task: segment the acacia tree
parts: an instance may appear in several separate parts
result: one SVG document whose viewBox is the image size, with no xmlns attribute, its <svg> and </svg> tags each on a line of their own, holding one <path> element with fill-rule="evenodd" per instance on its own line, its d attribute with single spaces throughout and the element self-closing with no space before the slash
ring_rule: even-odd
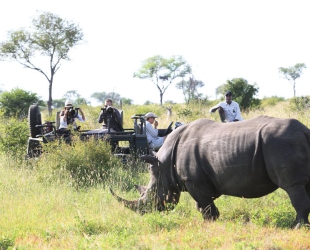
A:
<svg viewBox="0 0 310 250">
<path fill-rule="evenodd" d="M 121 95 L 115 92 L 108 92 L 110 93 L 102 92 L 96 92 L 92 94 L 91 97 L 92 98 L 99 103 L 100 103 L 104 104 L 106 99 L 109 98 L 111 98 L 113 100 L 113 104 L 119 103 L 121 100 Z"/>
<path fill-rule="evenodd" d="M 68 54 L 71 48 L 79 44 L 83 39 L 83 32 L 78 26 L 63 19 L 56 15 L 49 12 L 43 12 L 31 20 L 33 25 L 29 30 L 23 28 L 13 31 L 9 31 L 7 41 L 0 43 L 0 60 L 16 61 L 27 68 L 41 72 L 47 80 L 49 84 L 49 95 L 47 103 L 49 115 L 52 113 L 52 90 L 54 77 L 61 65 L 61 60 L 70 60 Z M 47 58 L 48 67 L 44 67 L 41 65 L 35 65 L 35 58 L 38 58 L 39 56 Z"/>
<path fill-rule="evenodd" d="M 76 91 L 78 90 L 69 90 L 71 91 L 67 91 L 64 95 L 64 97 L 67 101 L 68 100 L 72 101 L 74 105 L 82 105 L 86 104 L 85 105 L 89 104 L 85 98 L 81 97 L 81 95 Z"/>
<path fill-rule="evenodd" d="M 154 85 L 156 86 L 159 91 L 160 97 L 160 104 L 163 105 L 163 96 L 168 87 L 170 86 L 174 79 L 179 78 L 183 78 L 187 75 L 191 73 L 191 68 L 189 64 L 180 56 L 172 56 L 167 59 L 159 55 L 151 57 L 142 62 L 142 66 L 138 71 L 134 73 L 134 77 L 142 79 L 147 79 L 151 80 Z"/>
<path fill-rule="evenodd" d="M 304 63 L 297 63 L 295 66 L 286 68 L 283 67 L 279 67 L 278 69 L 280 74 L 292 84 L 294 93 L 294 98 L 296 94 L 296 79 L 300 77 L 302 73 L 302 70 L 307 67 L 306 66 Z"/>
<path fill-rule="evenodd" d="M 198 92 L 198 88 L 200 88 L 204 86 L 204 84 L 202 81 L 194 79 L 193 75 L 192 77 L 191 75 L 188 80 L 184 80 L 184 79 L 176 84 L 176 87 L 181 90 L 182 90 L 186 104 L 189 104 L 190 101 L 193 100 L 200 98 L 201 98 L 202 94 Z"/>
</svg>

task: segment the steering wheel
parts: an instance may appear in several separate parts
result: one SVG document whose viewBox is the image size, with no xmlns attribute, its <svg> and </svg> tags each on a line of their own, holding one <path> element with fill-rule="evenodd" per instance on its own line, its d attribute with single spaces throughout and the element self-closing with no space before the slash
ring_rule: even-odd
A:
<svg viewBox="0 0 310 250">
<path fill-rule="evenodd" d="M 169 125 L 165 131 L 163 135 L 164 136 L 168 135 L 172 130 L 173 120 Z"/>
</svg>

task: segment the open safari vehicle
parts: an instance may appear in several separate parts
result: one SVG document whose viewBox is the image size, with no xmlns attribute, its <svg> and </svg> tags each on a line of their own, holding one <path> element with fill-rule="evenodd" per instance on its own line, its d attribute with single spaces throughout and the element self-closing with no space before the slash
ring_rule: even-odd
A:
<svg viewBox="0 0 310 250">
<path fill-rule="evenodd" d="M 131 118 L 133 121 L 133 127 L 124 129 L 119 132 L 110 132 L 108 123 L 108 133 L 100 133 L 100 130 L 85 130 L 77 129 L 75 133 L 64 133 L 58 129 L 59 127 L 59 112 L 57 112 L 54 122 L 47 121 L 49 122 L 42 123 L 40 110 L 38 105 L 30 105 L 28 112 L 28 119 L 30 135 L 28 139 L 27 154 L 28 158 L 36 157 L 42 154 L 42 143 L 46 143 L 57 140 L 62 140 L 66 142 L 70 142 L 71 136 L 79 136 L 80 139 L 85 141 L 91 138 L 99 140 L 104 140 L 111 145 L 112 152 L 116 155 L 125 158 L 127 155 L 132 154 L 136 156 L 140 155 L 151 154 L 149 152 L 159 150 L 150 148 L 147 140 L 146 131 L 146 122 L 144 118 L 144 114 L 134 114 Z M 172 126 L 173 122 L 171 122 L 167 129 L 159 129 L 159 134 L 163 136 L 170 133 L 172 130 Z M 73 115 L 76 117 L 79 113 L 77 108 Z M 121 111 L 121 120 L 123 120 L 123 111 Z"/>
</svg>

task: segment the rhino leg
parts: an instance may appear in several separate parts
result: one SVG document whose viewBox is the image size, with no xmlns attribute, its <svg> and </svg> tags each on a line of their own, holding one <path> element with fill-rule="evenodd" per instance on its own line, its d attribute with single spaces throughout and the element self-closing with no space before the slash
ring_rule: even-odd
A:
<svg viewBox="0 0 310 250">
<path fill-rule="evenodd" d="M 212 194 L 210 191 L 210 187 L 204 184 L 199 185 L 198 183 L 186 182 L 185 181 L 185 185 L 187 189 L 187 190 L 196 202 L 196 207 L 198 211 L 202 213 L 203 218 L 206 220 L 216 220 L 219 216 L 220 215 L 219 211 L 215 205 L 213 201 Z"/>
<path fill-rule="evenodd" d="M 216 220 L 219 216 L 220 215 L 219 211 L 213 202 L 205 207 L 204 208 L 200 206 L 200 205 L 197 201 L 196 206 L 197 210 L 202 213 L 204 220 L 210 220 L 208 221 L 214 220 L 212 221 Z"/>
<path fill-rule="evenodd" d="M 296 186 L 286 189 L 285 189 L 289 196 L 292 204 L 297 214 L 296 217 L 295 223 L 293 223 L 297 226 L 294 228 L 298 228 L 302 223 L 308 224 L 309 226 L 309 222 L 308 218 L 310 211 L 310 197 L 309 199 L 310 190 L 306 190 L 305 186 L 301 185 L 296 185 Z"/>
</svg>

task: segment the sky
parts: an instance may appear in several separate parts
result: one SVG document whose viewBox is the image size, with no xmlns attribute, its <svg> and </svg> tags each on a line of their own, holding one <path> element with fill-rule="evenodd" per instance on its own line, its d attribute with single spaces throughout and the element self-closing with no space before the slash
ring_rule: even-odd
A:
<svg viewBox="0 0 310 250">
<path fill-rule="evenodd" d="M 83 30 L 85 42 L 73 48 L 69 53 L 70 61 L 62 61 L 60 69 L 55 75 L 52 95 L 53 99 L 62 98 L 67 91 L 75 90 L 83 97 L 90 101 L 90 95 L 96 92 L 115 92 L 126 98 L 132 99 L 134 104 L 142 104 L 148 101 L 160 103 L 159 91 L 151 81 L 133 78 L 133 74 L 140 68 L 144 60 L 155 55 L 167 57 L 180 54 L 192 67 L 195 78 L 204 82 L 205 86 L 198 91 L 212 100 L 217 98 L 215 91 L 217 87 L 234 78 L 244 78 L 251 84 L 257 84 L 259 90 L 257 98 L 276 96 L 287 98 L 292 98 L 294 93 L 292 85 L 278 73 L 278 67 L 291 67 L 298 63 L 305 63 L 307 67 L 296 83 L 296 96 L 310 95 L 310 20 L 308 0 L 194 0 L 159 0 L 155 1 L 145 0 L 121 0 L 115 1 L 97 0 L 85 1 L 79 0 L 53 1 L 31 0 L 9 0 L 0 10 L 0 41 L 6 41 L 8 31 L 31 26 L 31 19 L 37 15 L 37 11 L 48 11 L 76 24 Z M 16 62 L 0 61 L 0 89 L 8 91 L 14 88 L 20 88 L 38 94 L 43 100 L 48 100 L 48 83 L 44 76 L 38 72 L 24 67 Z M 174 81 L 163 95 L 163 101 L 185 102 L 181 91 L 176 89 Z"/>
</svg>

